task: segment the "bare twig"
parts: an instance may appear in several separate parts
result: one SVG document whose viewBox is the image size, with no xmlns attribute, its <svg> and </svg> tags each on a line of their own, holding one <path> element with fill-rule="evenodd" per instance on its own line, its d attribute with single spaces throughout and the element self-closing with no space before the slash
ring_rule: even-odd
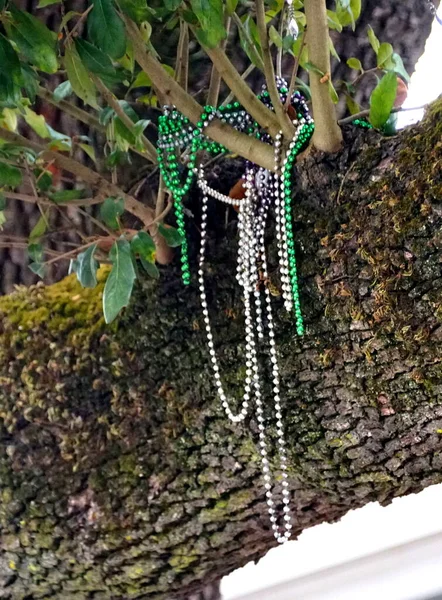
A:
<svg viewBox="0 0 442 600">
<path fill-rule="evenodd" d="M 115 112 L 124 124 L 136 138 L 136 132 L 134 129 L 135 125 L 130 117 L 125 112 L 115 96 L 103 83 L 98 77 L 92 76 L 93 80 L 106 102 Z M 146 156 L 155 164 L 157 163 L 157 157 L 155 148 L 151 142 L 143 135 L 141 135 L 140 139 L 144 147 Z"/>
<path fill-rule="evenodd" d="M 274 110 L 278 120 L 280 129 L 288 140 L 294 136 L 294 127 L 290 119 L 284 109 L 280 98 L 276 83 L 272 57 L 269 44 L 265 16 L 264 0 L 256 0 L 255 4 L 256 8 L 257 21 L 257 25 L 260 37 L 262 50 L 265 76 L 267 87 Z"/>
<path fill-rule="evenodd" d="M 369 116 L 370 112 L 370 109 L 366 109 L 347 117 L 343 118 L 338 121 L 339 125 L 346 125 L 352 123 L 356 119 L 360 119 Z M 428 105 L 427 104 L 415 107 L 403 107 L 393 108 L 391 112 L 393 114 L 411 111 L 418 110 L 422 110 L 426 109 Z"/>
<path fill-rule="evenodd" d="M 155 86 L 162 90 L 167 102 L 174 105 L 194 123 L 198 122 L 202 112 L 202 107 L 188 94 L 184 91 L 164 69 L 160 63 L 146 50 L 144 42 L 135 24 L 126 17 L 123 17 L 126 23 L 127 30 L 133 44 L 135 57 L 144 72 L 149 75 Z M 273 153 L 271 147 L 245 134 L 240 133 L 233 128 L 215 119 L 206 130 L 207 135 L 236 153 L 270 170 L 274 169 Z M 262 125 L 263 119 L 273 133 L 278 132 L 278 125 L 274 115 L 268 110 L 263 110 L 262 104 L 256 98 L 253 93 L 244 83 L 241 78 L 223 52 L 220 51 L 236 74 L 242 85 L 257 104 L 254 109 L 255 114 L 259 108 L 259 118 Z M 217 63 L 217 67 L 224 79 L 223 70 Z M 232 83 L 232 88 L 237 90 Z"/>
<path fill-rule="evenodd" d="M 189 51 L 189 38 L 188 25 L 184 20 L 180 20 L 180 34 L 177 51 L 177 58 L 175 72 L 175 77 L 178 84 L 187 92 L 188 84 Z"/>
<path fill-rule="evenodd" d="M 32 141 L 18 134 L 0 127 L 0 138 L 33 150 L 41 154 L 43 158 L 50 161 L 53 160 L 58 167 L 71 173 L 98 190 L 106 196 L 122 197 L 125 201 L 125 209 L 139 218 L 144 223 L 149 223 L 154 215 L 154 211 L 123 191 L 122 189 L 108 181 L 103 176 L 75 160 L 60 153 L 51 150 L 47 150 L 44 145 Z"/>
<path fill-rule="evenodd" d="M 299 53 L 295 58 L 289 86 L 289 90 L 287 96 L 284 108 L 287 111 L 290 105 L 291 98 L 293 94 L 300 62 L 300 59 L 304 48 L 307 28 L 305 28 L 302 34 L 300 46 Z"/>
<path fill-rule="evenodd" d="M 331 68 L 330 62 L 329 35 L 325 0 L 305 0 L 305 10 L 307 25 L 307 44 L 309 55 L 309 61 L 325 76 L 313 71 L 309 72 L 313 109 L 313 114 L 315 121 L 315 130 L 312 141 L 315 147 L 325 152 L 336 152 L 342 145 L 342 133 L 337 123 L 335 107 L 329 93 L 329 83 Z"/>
<path fill-rule="evenodd" d="M 207 104 L 211 106 L 217 106 L 218 102 L 219 95 L 221 82 L 221 77 L 218 71 L 214 65 L 212 65 L 211 75 L 208 94 L 207 99 Z M 226 17 L 225 26 L 227 34 L 225 39 L 221 43 L 221 47 L 224 52 L 227 44 L 231 21 L 230 17 Z"/>
</svg>

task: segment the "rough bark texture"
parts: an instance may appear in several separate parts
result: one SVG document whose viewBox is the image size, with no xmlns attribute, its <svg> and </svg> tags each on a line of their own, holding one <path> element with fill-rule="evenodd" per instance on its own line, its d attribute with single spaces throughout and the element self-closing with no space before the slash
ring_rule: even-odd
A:
<svg viewBox="0 0 442 600">
<path fill-rule="evenodd" d="M 12 599 L 57 598 L 107 600 L 112 598 L 169 599 L 190 593 L 251 560 L 259 559 L 274 545 L 262 491 L 254 418 L 237 427 L 226 420 L 214 394 L 195 286 L 183 290 L 175 269 L 165 269 L 159 283 L 145 282 L 125 316 L 113 328 L 103 325 L 99 290 L 81 290 L 71 277 L 51 287 L 35 286 L 1 299 L 0 342 L 0 597 Z M 374 132 L 348 130 L 345 150 L 336 156 L 309 155 L 299 168 L 294 214 L 307 336 L 297 340 L 292 319 L 285 314 L 277 297 L 277 328 L 296 532 L 320 522 L 337 520 L 349 510 L 373 501 L 385 502 L 442 481 L 442 233 L 441 127 L 442 105 L 439 101 L 422 125 L 385 140 Z M 238 397 L 244 372 L 240 299 L 233 278 L 235 247 L 232 224 L 222 233 L 218 223 L 210 248 L 211 268 L 208 277 L 213 320 L 228 387 Z M 270 252 L 272 284 L 279 286 L 273 246 Z"/>
</svg>

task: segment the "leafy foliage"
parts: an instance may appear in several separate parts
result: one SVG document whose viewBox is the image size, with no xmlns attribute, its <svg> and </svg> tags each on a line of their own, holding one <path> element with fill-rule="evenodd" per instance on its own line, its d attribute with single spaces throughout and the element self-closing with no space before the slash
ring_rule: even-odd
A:
<svg viewBox="0 0 442 600">
<path fill-rule="evenodd" d="M 7 226 L 6 199 L 26 181 L 39 204 L 40 216 L 31 229 L 27 246 L 31 270 L 43 278 L 52 259 L 45 240 L 53 234 L 53 217 L 56 212 L 82 210 L 98 229 L 92 236 L 79 235 L 79 245 L 59 256 L 70 260 L 70 272 L 75 272 L 82 287 L 95 287 L 100 264 L 108 263 L 112 265 L 104 290 L 103 307 L 106 321 L 111 322 L 129 301 L 138 271 L 158 279 L 156 239 L 160 236 L 172 249 L 185 243 L 177 229 L 141 215 L 146 203 L 119 183 L 120 176 L 135 154 L 152 159 L 151 147 L 156 138 L 155 119 L 143 115 L 144 107 L 158 108 L 161 98 L 186 65 L 190 42 L 178 42 L 179 32 L 186 31 L 194 45 L 207 49 L 219 47 L 227 40 L 227 24 L 237 28 L 241 47 L 233 51 L 243 53 L 257 69 L 264 71 L 264 50 L 254 11 L 241 0 L 164 0 L 154 4 L 141 0 L 92 0 L 84 13 L 63 10 L 61 0 L 41 0 L 32 14 L 19 9 L 12 1 L 1 2 L 0 63 L 0 228 Z M 354 99 L 359 83 L 370 72 L 378 77 L 370 100 L 369 119 L 374 127 L 381 129 L 388 123 L 398 92 L 398 81 L 409 81 L 401 59 L 390 42 L 379 40 L 371 27 L 367 32 L 376 60 L 376 68 L 367 69 L 356 57 L 345 57 L 350 76 L 348 81 L 334 81 L 309 60 L 309 52 L 303 35 L 306 25 L 303 0 L 294 0 L 293 5 L 299 36 L 288 35 L 284 26 L 284 4 L 282 0 L 268 0 L 265 7 L 268 39 L 274 56 L 296 58 L 299 68 L 322 77 L 335 104 L 343 97 L 352 115 L 362 109 Z M 327 11 L 328 25 L 332 35 L 326 40 L 333 60 L 340 60 L 332 40 L 346 27 L 354 28 L 361 11 L 361 0 L 336 0 Z M 53 104 L 93 128 L 102 139 L 97 145 L 94 136 L 70 136 L 53 128 L 47 111 L 40 111 L 41 102 Z M 140 60 L 138 41 L 127 31 L 135 24 L 141 40 L 142 50 L 152 60 L 158 60 L 164 74 L 164 86 L 153 85 L 151 73 Z M 169 36 L 179 47 L 175 62 L 169 55 L 160 56 L 153 44 L 161 36 Z M 52 31 L 41 21 L 39 9 L 53 10 L 55 27 Z M 24 126 L 33 130 L 39 141 L 33 144 L 15 134 Z M 309 85 L 295 77 L 296 86 L 310 99 Z M 137 221 L 135 225 L 127 218 L 130 212 Z M 149 165 L 150 177 L 155 167 Z"/>
</svg>

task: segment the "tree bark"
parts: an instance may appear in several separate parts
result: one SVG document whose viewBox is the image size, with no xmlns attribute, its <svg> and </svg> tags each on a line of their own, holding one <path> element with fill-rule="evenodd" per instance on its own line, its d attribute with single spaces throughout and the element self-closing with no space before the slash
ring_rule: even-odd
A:
<svg viewBox="0 0 442 600">
<path fill-rule="evenodd" d="M 183 290 L 176 268 L 163 269 L 160 282 L 144 281 L 125 316 L 108 328 L 101 318 L 101 288 L 81 290 L 71 277 L 50 287 L 39 285 L 21 290 L 0 300 L 0 534 L 0 599 L 170 599 L 188 595 L 251 560 L 260 559 L 274 544 L 262 490 L 255 418 L 238 427 L 227 421 L 219 405 L 209 368 L 201 314 L 195 286 Z M 298 166 L 294 219 L 307 335 L 296 339 L 293 320 L 283 312 L 281 298 L 275 298 L 277 331 L 296 534 L 317 523 L 337 520 L 348 511 L 375 500 L 384 503 L 442 481 L 442 279 L 441 275 L 442 103 L 438 102 L 421 125 L 388 139 L 372 131 L 347 129 L 345 150 L 336 155 L 311 154 Z M 236 246 L 231 225 L 221 235 L 219 224 L 210 244 L 209 301 L 226 383 L 236 398 L 244 375 L 241 305 L 233 274 Z M 271 282 L 278 287 L 276 252 L 272 244 L 269 257 Z"/>
</svg>

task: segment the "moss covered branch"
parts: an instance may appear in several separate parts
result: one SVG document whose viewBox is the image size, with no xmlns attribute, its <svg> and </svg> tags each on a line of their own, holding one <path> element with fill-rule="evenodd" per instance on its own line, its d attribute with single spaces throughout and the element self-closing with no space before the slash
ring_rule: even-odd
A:
<svg viewBox="0 0 442 600">
<path fill-rule="evenodd" d="M 81 290 L 71 276 L 56 286 L 26 288 L 0 300 L 0 550 L 0 587 L 3 598 L 40 597 L 59 599 L 125 598 L 162 599 L 184 595 L 264 554 L 274 544 L 261 487 L 254 418 L 238 427 L 226 421 L 213 391 L 198 297 L 194 286 L 182 290 L 178 269 L 168 268 L 157 282 L 143 282 L 130 308 L 118 323 L 106 328 L 101 317 L 102 283 L 96 290 Z M 440 144 L 442 103 L 435 105 L 423 125 L 386 140 L 373 131 L 345 129 L 345 150 L 322 161 L 314 154 L 298 166 L 295 215 L 302 300 L 308 335 L 296 339 L 294 325 L 275 298 L 277 330 L 296 533 L 323 521 L 333 521 L 352 509 L 373 501 L 385 502 L 442 481 L 442 289 L 440 274 L 442 215 L 440 208 L 442 151 Z M 232 395 L 239 395 L 243 376 L 241 299 L 234 283 L 235 244 L 229 228 L 220 243 L 210 242 L 211 269 L 207 285 L 225 381 Z M 277 251 L 271 246 L 269 260 L 275 272 Z M 272 283 L 278 289 L 278 278 L 273 274 Z"/>
</svg>

